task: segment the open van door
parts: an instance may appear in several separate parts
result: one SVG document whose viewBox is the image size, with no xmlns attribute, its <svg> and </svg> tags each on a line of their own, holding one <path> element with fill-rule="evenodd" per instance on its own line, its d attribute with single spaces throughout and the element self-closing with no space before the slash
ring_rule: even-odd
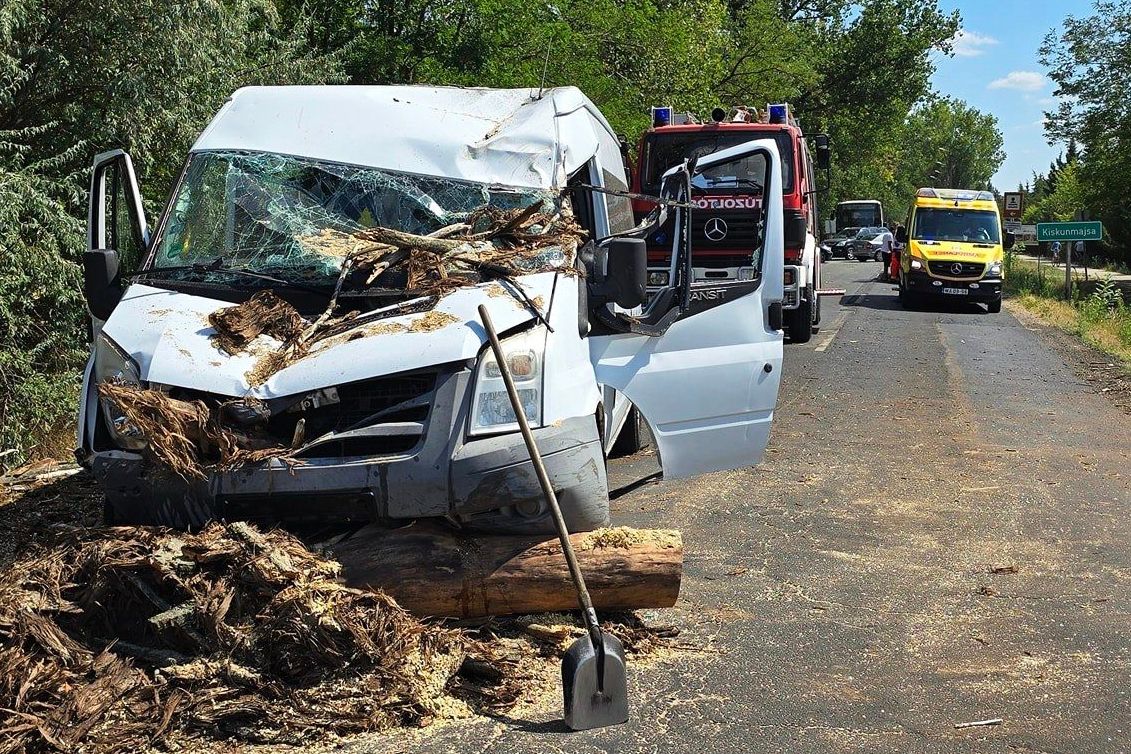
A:
<svg viewBox="0 0 1131 754">
<path fill-rule="evenodd" d="M 766 447 L 779 388 L 783 353 L 782 317 L 784 238 L 780 156 L 773 140 L 761 139 L 724 150 L 672 169 L 665 175 L 666 195 L 677 198 L 672 260 L 672 280 L 678 281 L 678 295 L 672 297 L 674 311 L 663 329 L 645 334 L 637 331 L 589 337 L 598 382 L 626 394 L 648 423 L 656 441 L 665 478 L 680 478 L 713 471 L 746 467 L 758 463 Z M 689 227 L 693 186 L 700 177 L 715 177 L 743 183 L 745 193 L 756 183 L 762 190 L 762 205 L 744 233 L 751 243 L 749 280 L 693 282 Z"/>
</svg>

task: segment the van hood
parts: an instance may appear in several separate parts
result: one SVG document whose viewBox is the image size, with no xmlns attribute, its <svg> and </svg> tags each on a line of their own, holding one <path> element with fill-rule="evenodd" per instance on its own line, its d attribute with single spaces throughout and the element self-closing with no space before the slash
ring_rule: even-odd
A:
<svg viewBox="0 0 1131 754">
<path fill-rule="evenodd" d="M 930 261 L 959 261 L 988 264 L 1003 259 L 1003 249 L 1000 244 L 988 245 L 981 245 L 969 242 L 909 240 L 909 248 L 911 255 Z"/>
<path fill-rule="evenodd" d="M 214 330 L 207 317 L 215 311 L 234 305 L 228 302 L 139 284 L 132 284 L 101 331 L 136 361 L 142 381 L 232 397 L 251 396 L 263 399 L 287 396 L 366 379 L 475 358 L 487 340 L 476 307 L 485 304 L 499 333 L 533 320 L 536 315 L 505 291 L 500 284 L 491 282 L 457 290 L 442 297 L 431 310 L 379 319 L 364 319 L 364 324 L 315 344 L 310 353 L 259 383 L 252 374 L 263 355 L 278 349 L 279 341 L 262 334 L 249 344 L 247 351 L 231 356 L 213 345 Z M 546 272 L 516 278 L 531 300 L 539 304 L 547 318 L 557 272 Z"/>
</svg>

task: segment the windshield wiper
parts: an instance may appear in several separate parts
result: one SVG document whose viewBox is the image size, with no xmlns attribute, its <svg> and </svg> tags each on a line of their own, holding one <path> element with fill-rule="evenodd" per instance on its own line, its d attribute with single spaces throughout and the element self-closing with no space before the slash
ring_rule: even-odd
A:
<svg viewBox="0 0 1131 754">
<path fill-rule="evenodd" d="M 185 265 L 152 267 L 129 276 L 130 279 L 148 276 L 155 273 L 187 272 L 188 271 L 202 273 L 217 272 L 262 280 L 293 289 L 306 291 L 327 297 L 332 295 L 332 291 L 317 288 L 286 280 L 247 269 L 227 266 L 222 258 L 217 258 L 208 262 L 201 262 Z"/>
</svg>

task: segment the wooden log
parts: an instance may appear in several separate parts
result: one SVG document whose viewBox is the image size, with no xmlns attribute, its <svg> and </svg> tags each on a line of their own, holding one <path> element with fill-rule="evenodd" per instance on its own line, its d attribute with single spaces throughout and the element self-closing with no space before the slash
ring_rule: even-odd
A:
<svg viewBox="0 0 1131 754">
<path fill-rule="evenodd" d="M 577 610 L 577 599 L 558 540 L 541 535 L 476 536 L 460 534 L 436 524 L 420 523 L 394 530 L 370 526 L 329 548 L 329 554 L 343 564 L 342 576 L 348 587 L 383 590 L 415 615 L 466 618 Z M 603 610 L 623 610 L 670 607 L 677 601 L 682 574 L 683 542 L 678 531 L 617 528 L 571 535 L 571 540 L 596 608 Z"/>
</svg>

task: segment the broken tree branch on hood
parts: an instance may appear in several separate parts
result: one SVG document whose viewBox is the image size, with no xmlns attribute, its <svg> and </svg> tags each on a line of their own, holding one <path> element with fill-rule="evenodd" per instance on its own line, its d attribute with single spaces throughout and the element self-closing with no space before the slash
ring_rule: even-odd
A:
<svg viewBox="0 0 1131 754">
<path fill-rule="evenodd" d="M 329 304 L 319 316 L 308 322 L 292 306 L 269 290 L 261 291 L 242 304 L 217 311 L 208 317 L 217 334 L 213 337 L 218 348 L 229 355 L 245 352 L 259 335 L 268 335 L 281 343 L 269 353 L 264 353 L 246 378 L 254 387 L 266 381 L 270 376 L 309 354 L 316 343 L 361 325 L 357 311 L 339 312 L 340 293 L 349 285 L 369 286 L 377 282 L 383 290 L 398 286 L 410 296 L 430 297 L 429 309 L 442 296 L 454 290 L 501 278 L 513 281 L 517 276 L 551 270 L 574 274 L 577 248 L 585 233 L 568 210 L 545 212 L 541 202 L 521 209 L 501 210 L 484 207 L 469 214 L 466 222 L 448 225 L 426 236 L 379 226 L 350 233 L 329 228 L 297 240 L 320 254 L 342 258 L 340 273 Z M 523 306 L 533 307 L 533 302 L 519 290 L 518 298 Z"/>
</svg>

